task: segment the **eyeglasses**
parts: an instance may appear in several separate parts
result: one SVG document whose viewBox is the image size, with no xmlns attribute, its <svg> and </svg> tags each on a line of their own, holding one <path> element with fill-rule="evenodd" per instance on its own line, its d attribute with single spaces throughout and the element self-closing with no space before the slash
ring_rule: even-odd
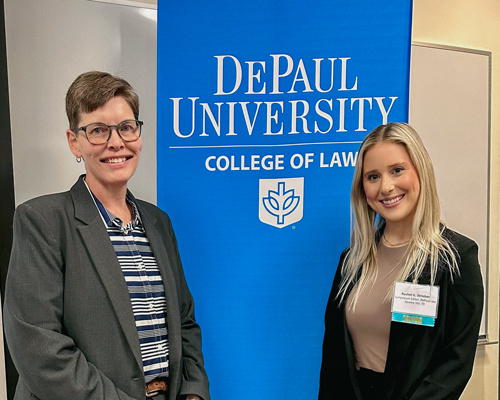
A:
<svg viewBox="0 0 500 400">
<path fill-rule="evenodd" d="M 141 135 L 143 121 L 135 120 L 125 120 L 117 125 L 107 125 L 103 123 L 92 123 L 77 129 L 76 131 L 83 131 L 88 141 L 92 144 L 98 145 L 108 142 L 111 136 L 114 127 L 121 139 L 126 142 L 132 142 L 138 140 Z"/>
</svg>

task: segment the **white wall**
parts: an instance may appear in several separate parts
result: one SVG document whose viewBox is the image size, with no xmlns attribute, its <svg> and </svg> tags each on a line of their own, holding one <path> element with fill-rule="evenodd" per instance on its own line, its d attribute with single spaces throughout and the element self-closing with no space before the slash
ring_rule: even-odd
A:
<svg viewBox="0 0 500 400">
<path fill-rule="evenodd" d="M 6 31 L 13 151 L 15 194 L 16 205 L 38 195 L 67 190 L 84 170 L 83 164 L 77 164 L 67 145 L 65 133 L 68 126 L 64 105 L 65 92 L 78 74 L 90 70 L 103 70 L 122 76 L 129 81 L 139 94 L 141 102 L 140 118 L 144 120 L 143 135 L 144 148 L 140 165 L 130 187 L 137 197 L 156 203 L 156 10 L 82 0 L 5 0 Z"/>
</svg>

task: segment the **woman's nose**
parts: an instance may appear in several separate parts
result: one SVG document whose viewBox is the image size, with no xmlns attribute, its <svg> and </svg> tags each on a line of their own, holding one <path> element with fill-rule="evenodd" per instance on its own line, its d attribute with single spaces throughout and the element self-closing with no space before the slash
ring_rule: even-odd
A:
<svg viewBox="0 0 500 400">
<path fill-rule="evenodd" d="M 119 134 L 117 128 L 115 127 L 111 127 L 111 134 L 107 143 L 107 147 L 115 149 L 120 149 L 124 147 L 124 143 L 123 140 Z"/>
<path fill-rule="evenodd" d="M 388 178 L 382 178 L 382 184 L 381 188 L 383 193 L 389 193 L 393 191 L 395 186 L 391 178 L 386 177 Z"/>
</svg>

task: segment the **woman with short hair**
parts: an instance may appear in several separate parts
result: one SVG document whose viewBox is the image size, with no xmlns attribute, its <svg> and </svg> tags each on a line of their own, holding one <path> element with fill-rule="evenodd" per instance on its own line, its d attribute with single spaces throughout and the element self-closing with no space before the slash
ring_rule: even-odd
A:
<svg viewBox="0 0 500 400">
<path fill-rule="evenodd" d="M 186 282 L 170 218 L 154 205 L 135 198 L 128 189 L 128 183 L 137 168 L 142 147 L 141 131 L 143 122 L 139 120 L 139 99 L 131 85 L 123 79 L 104 72 L 92 71 L 79 75 L 67 91 L 66 106 L 69 124 L 66 134 L 69 147 L 78 162 L 83 161 L 86 173 L 80 177 L 69 191 L 39 197 L 20 205 L 16 210 L 14 220 L 14 239 L 6 285 L 4 319 L 6 338 L 19 378 L 14 399 L 67 400 L 210 400 L 209 387 L 201 349 L 201 331 L 195 319 L 193 299 Z"/>
</svg>

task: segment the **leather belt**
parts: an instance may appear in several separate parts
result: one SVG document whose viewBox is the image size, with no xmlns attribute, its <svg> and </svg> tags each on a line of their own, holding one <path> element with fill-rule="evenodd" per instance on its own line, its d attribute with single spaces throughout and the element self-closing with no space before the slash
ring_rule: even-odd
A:
<svg viewBox="0 0 500 400">
<path fill-rule="evenodd" d="M 168 388 L 168 386 L 166 380 L 159 378 L 161 379 L 156 379 L 146 384 L 146 397 L 150 398 L 162 392 L 167 392 Z"/>
</svg>

